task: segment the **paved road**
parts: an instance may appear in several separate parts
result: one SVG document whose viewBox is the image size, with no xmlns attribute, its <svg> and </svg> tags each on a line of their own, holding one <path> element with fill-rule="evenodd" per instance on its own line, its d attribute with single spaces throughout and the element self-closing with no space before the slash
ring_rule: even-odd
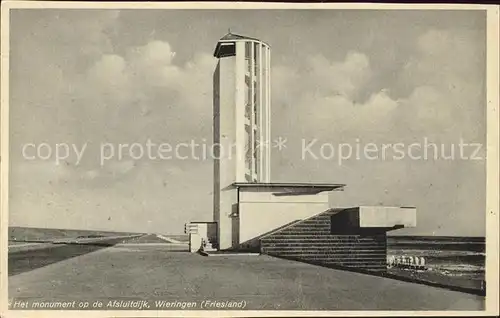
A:
<svg viewBox="0 0 500 318">
<path fill-rule="evenodd" d="M 157 299 L 169 301 L 194 301 L 199 307 L 202 300 L 233 301 L 245 301 L 247 309 L 326 310 L 483 310 L 484 298 L 472 295 L 384 278 L 337 270 L 264 256 L 228 256 L 206 257 L 177 250 L 169 250 L 168 246 L 148 245 L 142 246 L 135 245 L 119 245 L 98 250 L 9 277 L 9 298 L 30 300 L 55 300 L 96 299 L 107 300 L 111 299 L 148 300 L 152 306 Z"/>
<path fill-rule="evenodd" d="M 147 234 L 142 236 L 134 238 L 126 242 L 127 243 L 170 243 L 163 239 L 158 236 L 159 235 L 153 234 Z"/>
<path fill-rule="evenodd" d="M 65 245 L 51 244 L 49 247 L 9 253 L 8 262 L 8 272 L 9 276 L 15 275 L 59 262 L 66 259 L 78 256 L 98 250 L 107 247 L 102 245 L 91 245 L 87 244 L 83 245 Z"/>
<path fill-rule="evenodd" d="M 76 239 L 72 240 L 76 243 L 68 244 L 37 243 L 25 244 L 20 244 L 12 246 L 9 250 L 8 263 L 8 274 L 10 276 L 29 271 L 67 259 L 85 254 L 109 247 L 130 239 L 121 237 L 117 238 L 106 239 L 100 238 L 95 240 L 87 240 L 83 243 L 77 243 Z"/>
</svg>

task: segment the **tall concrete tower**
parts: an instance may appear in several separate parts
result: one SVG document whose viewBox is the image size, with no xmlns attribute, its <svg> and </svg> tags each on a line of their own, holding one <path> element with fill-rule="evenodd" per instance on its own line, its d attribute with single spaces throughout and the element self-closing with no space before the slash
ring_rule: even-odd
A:
<svg viewBox="0 0 500 318">
<path fill-rule="evenodd" d="M 257 39 L 239 35 L 228 33 L 218 41 L 214 54 L 218 61 L 213 77 L 214 133 L 215 155 L 214 164 L 214 220 L 218 225 L 219 248 L 223 249 L 228 248 L 236 244 L 232 238 L 237 230 L 237 226 L 233 217 L 237 213 L 237 191 L 231 191 L 234 184 L 244 182 L 266 183 L 270 182 L 270 126 L 271 122 L 270 109 L 270 49 L 269 45 Z"/>
</svg>

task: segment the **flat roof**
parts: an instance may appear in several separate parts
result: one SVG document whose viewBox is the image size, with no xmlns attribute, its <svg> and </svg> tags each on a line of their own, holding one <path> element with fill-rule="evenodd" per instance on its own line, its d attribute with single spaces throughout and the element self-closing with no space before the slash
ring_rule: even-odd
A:
<svg viewBox="0 0 500 318">
<path fill-rule="evenodd" d="M 233 184 L 234 186 L 239 187 L 278 187 L 282 188 L 285 187 L 292 188 L 296 188 L 319 189 L 317 188 L 325 189 L 334 189 L 343 188 L 347 185 L 343 184 L 323 183 L 294 183 L 296 182 L 290 183 L 268 183 L 246 182 L 238 182 Z"/>
<path fill-rule="evenodd" d="M 229 31 L 228 33 L 221 38 L 220 39 L 219 41 L 224 41 L 241 40 L 250 40 L 262 42 L 264 42 L 256 38 L 236 34 Z"/>
</svg>

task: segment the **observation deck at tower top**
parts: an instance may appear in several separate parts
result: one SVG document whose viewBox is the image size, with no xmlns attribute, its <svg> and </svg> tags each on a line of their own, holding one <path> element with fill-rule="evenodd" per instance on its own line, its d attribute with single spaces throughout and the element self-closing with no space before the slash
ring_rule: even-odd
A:
<svg viewBox="0 0 500 318">
<path fill-rule="evenodd" d="M 220 49 L 223 44 L 228 43 L 239 41 L 248 41 L 257 42 L 261 43 L 270 48 L 269 44 L 259 39 L 241 35 L 236 34 L 229 32 L 227 34 L 220 38 L 218 42 L 217 43 L 214 53 L 214 57 L 219 57 L 220 55 Z"/>
</svg>

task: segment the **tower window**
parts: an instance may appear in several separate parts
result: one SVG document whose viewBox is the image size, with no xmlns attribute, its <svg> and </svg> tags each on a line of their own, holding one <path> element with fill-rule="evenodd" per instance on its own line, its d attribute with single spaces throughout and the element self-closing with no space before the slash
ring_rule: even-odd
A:
<svg viewBox="0 0 500 318">
<path fill-rule="evenodd" d="M 245 55 L 246 59 L 250 59 L 251 55 L 251 44 L 253 43 L 249 42 L 245 42 Z"/>
<path fill-rule="evenodd" d="M 224 57 L 235 56 L 236 54 L 235 43 L 223 43 L 225 44 L 221 44 L 219 51 L 219 56 L 217 56 L 221 58 Z"/>
</svg>

